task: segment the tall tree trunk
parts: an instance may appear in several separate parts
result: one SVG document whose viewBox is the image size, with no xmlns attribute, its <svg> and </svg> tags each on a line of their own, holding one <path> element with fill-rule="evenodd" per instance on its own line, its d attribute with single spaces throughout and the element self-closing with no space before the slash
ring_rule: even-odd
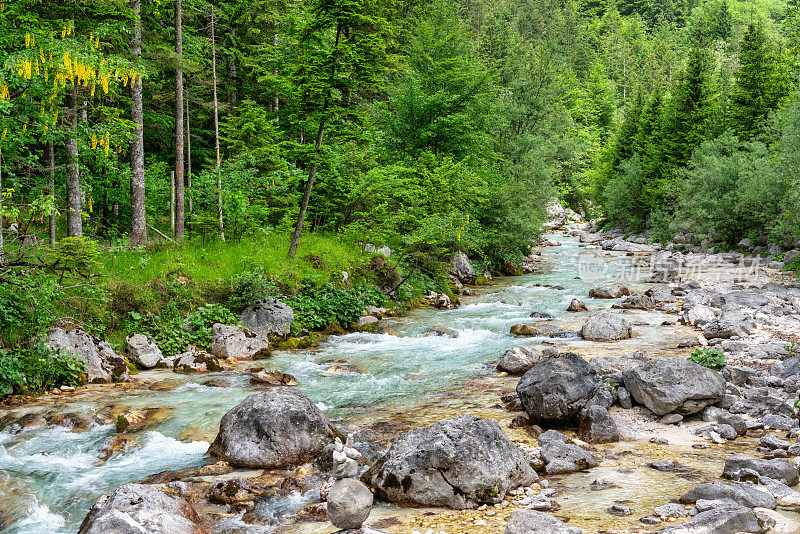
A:
<svg viewBox="0 0 800 534">
<path fill-rule="evenodd" d="M 193 211 L 192 184 L 192 168 L 191 145 L 190 115 L 189 108 L 188 89 L 186 92 L 185 104 L 186 124 L 186 153 L 187 173 L 188 201 L 188 209 L 189 219 L 191 219 Z"/>
<path fill-rule="evenodd" d="M 236 57 L 233 51 L 236 46 L 236 33 L 235 28 L 232 28 L 230 33 L 232 53 L 229 58 L 228 73 L 230 81 L 228 96 L 228 101 L 230 109 L 234 109 L 237 104 L 238 98 L 237 90 L 238 86 L 236 63 Z"/>
<path fill-rule="evenodd" d="M 176 230 L 176 199 L 175 176 L 175 172 L 171 170 L 170 183 L 170 234 L 174 239 Z"/>
<path fill-rule="evenodd" d="M 52 140 L 47 143 L 48 166 L 49 176 L 48 192 L 52 198 L 53 208 L 49 215 L 49 243 L 51 247 L 55 246 L 56 240 L 56 221 L 55 198 L 55 153 L 53 140 Z"/>
<path fill-rule="evenodd" d="M 2 158 L 0 155 L 0 265 L 4 264 L 4 252 L 3 219 L 2 214 L 3 210 L 2 205 Z"/>
<path fill-rule="evenodd" d="M 131 168 L 130 191 L 131 205 L 131 229 L 130 242 L 137 245 L 147 243 L 145 178 L 144 171 L 143 122 L 143 88 L 141 78 L 137 76 L 136 82 L 131 84 L 132 103 L 131 108 L 131 120 L 136 124 L 135 137 L 130 146 Z M 131 51 L 138 61 L 141 57 L 142 30 L 141 17 L 141 0 L 132 0 L 131 5 L 134 12 L 135 33 L 131 43 Z"/>
<path fill-rule="evenodd" d="M 81 189 L 80 184 L 79 168 L 78 139 L 77 80 L 72 80 L 73 86 L 67 93 L 67 114 L 69 118 L 69 138 L 66 143 L 66 162 L 67 166 L 66 173 L 67 213 L 67 237 L 82 237 Z"/>
<path fill-rule="evenodd" d="M 325 118 L 323 117 L 320 122 L 315 147 L 315 158 L 309 171 L 308 177 L 306 181 L 304 195 L 300 207 L 298 218 L 295 229 L 292 235 L 291 243 L 289 253 L 289 257 L 293 259 L 295 257 L 302 231 L 306 214 L 314 184 L 325 128 Z"/>
<path fill-rule="evenodd" d="M 212 54 L 212 75 L 213 83 L 214 115 L 215 138 L 216 158 L 217 186 L 218 200 L 218 219 L 221 241 L 225 241 L 222 199 L 221 162 L 220 156 L 219 133 L 218 102 L 217 86 L 216 63 L 215 30 L 214 8 L 212 3 L 211 8 L 211 32 Z"/>
<path fill-rule="evenodd" d="M 184 173 L 184 129 L 183 125 L 184 109 L 184 95 L 182 61 L 183 61 L 182 50 L 183 41 L 182 36 L 182 0 L 175 0 L 175 48 L 177 65 L 175 75 L 176 116 L 175 127 L 175 177 L 174 181 L 175 187 L 175 239 L 180 240 L 184 237 L 185 216 Z"/>
</svg>

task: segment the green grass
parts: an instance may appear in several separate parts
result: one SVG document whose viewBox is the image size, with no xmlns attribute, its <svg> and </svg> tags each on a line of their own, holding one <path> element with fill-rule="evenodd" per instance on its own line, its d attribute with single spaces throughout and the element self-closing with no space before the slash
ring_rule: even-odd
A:
<svg viewBox="0 0 800 534">
<path fill-rule="evenodd" d="M 141 285 L 158 278 L 173 274 L 177 277 L 183 275 L 198 284 L 223 279 L 230 279 L 238 274 L 260 268 L 267 275 L 290 287 L 302 281 L 322 283 L 343 271 L 348 271 L 369 261 L 369 254 L 364 253 L 356 244 L 346 242 L 336 238 L 317 234 L 308 234 L 302 239 L 295 259 L 288 259 L 289 236 L 273 235 L 252 239 L 245 239 L 235 243 L 218 241 L 204 244 L 199 239 L 178 244 L 166 244 L 140 251 L 123 250 L 106 256 L 101 263 L 100 272 L 105 275 L 134 285 Z"/>
</svg>

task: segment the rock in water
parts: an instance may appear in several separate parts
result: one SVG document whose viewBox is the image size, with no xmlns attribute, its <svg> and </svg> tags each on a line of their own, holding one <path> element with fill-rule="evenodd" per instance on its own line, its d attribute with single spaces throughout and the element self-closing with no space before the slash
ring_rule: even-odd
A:
<svg viewBox="0 0 800 534">
<path fill-rule="evenodd" d="M 253 332 L 216 322 L 212 327 L 213 336 L 209 352 L 220 359 L 234 358 L 240 360 L 246 360 L 266 358 L 271 355 L 268 341 Z"/>
<path fill-rule="evenodd" d="M 362 332 L 374 332 L 378 326 L 379 320 L 376 316 L 368 316 L 361 317 L 355 322 L 353 326 L 355 330 Z"/>
<path fill-rule="evenodd" d="M 331 523 L 336 527 L 342 529 L 357 529 L 366 521 L 371 511 L 373 500 L 373 496 L 369 489 L 361 481 L 349 478 L 336 481 L 331 488 L 327 500 L 327 512 Z"/>
<path fill-rule="evenodd" d="M 522 375 L 538 363 L 544 358 L 543 352 L 531 347 L 515 347 L 508 350 L 501 359 L 497 362 L 497 369 L 502 372 L 506 372 L 512 375 Z"/>
<path fill-rule="evenodd" d="M 276 468 L 300 465 L 319 456 L 329 443 L 333 443 L 337 432 L 328 419 L 306 395 L 296 389 L 279 386 L 251 395 L 222 417 L 219 433 L 209 449 L 209 453 L 237 466 L 260 468 Z"/>
<path fill-rule="evenodd" d="M 412 430 L 399 437 L 380 460 L 365 474 L 381 498 L 400 504 L 447 507 L 457 509 L 474 508 L 483 503 L 493 504 L 502 501 L 508 491 L 523 485 L 529 485 L 538 478 L 523 454 L 506 436 L 495 421 L 467 415 L 440 421 L 431 426 Z"/>
<path fill-rule="evenodd" d="M 578 433 L 579 437 L 584 441 L 591 443 L 603 443 L 618 442 L 620 439 L 619 431 L 615 422 L 606 409 L 596 404 L 585 409 L 581 415 Z"/>
<path fill-rule="evenodd" d="M 126 484 L 103 496 L 94 504 L 83 521 L 78 532 L 80 534 L 200 534 L 205 532 L 194 509 L 183 499 L 172 497 L 150 486 L 130 483 Z"/>
<path fill-rule="evenodd" d="M 549 357 L 529 370 L 520 380 L 516 388 L 520 400 L 532 423 L 542 425 L 564 425 L 575 421 L 597 392 L 599 381 L 596 373 L 583 358 L 575 354 L 569 353 Z"/>
<path fill-rule="evenodd" d="M 725 381 L 720 373 L 680 358 L 663 356 L 638 365 L 622 374 L 625 386 L 635 401 L 645 406 L 657 415 L 662 416 L 672 412 L 687 415 L 699 412 L 708 406 L 721 401 L 725 393 Z"/>
<path fill-rule="evenodd" d="M 199 373 L 220 371 L 222 369 L 217 359 L 207 352 L 200 350 L 192 346 L 187 351 L 176 356 L 173 361 L 173 370 L 178 373 Z"/>
<path fill-rule="evenodd" d="M 453 256 L 451 264 L 452 267 L 451 274 L 462 283 L 471 285 L 476 283 L 477 277 L 473 267 L 465 252 L 459 251 Z"/>
<path fill-rule="evenodd" d="M 292 308 L 288 305 L 274 299 L 268 299 L 254 303 L 244 310 L 240 317 L 242 324 L 250 330 L 264 338 L 274 337 L 285 338 L 290 332 L 294 316 Z"/>
<path fill-rule="evenodd" d="M 750 508 L 760 508 L 775 509 L 777 505 L 776 499 L 772 495 L 760 490 L 752 484 L 732 482 L 708 482 L 696 486 L 680 497 L 679 502 L 683 504 L 693 504 L 700 500 L 714 500 L 729 499 L 738 505 Z"/>
<path fill-rule="evenodd" d="M 800 482 L 800 477 L 797 468 L 790 464 L 786 460 L 778 459 L 766 460 L 737 455 L 733 455 L 726 459 L 722 475 L 722 477 L 741 482 L 754 482 L 759 483 L 762 477 L 766 477 L 783 483 L 790 486 L 794 486 Z"/>
<path fill-rule="evenodd" d="M 631 295 L 630 289 L 626 286 L 622 284 L 608 284 L 591 289 L 588 295 L 592 298 L 605 299 L 614 299 L 626 296 Z"/>
<path fill-rule="evenodd" d="M 519 510 L 512 513 L 506 528 L 503 534 L 582 534 L 582 531 L 576 527 L 572 527 L 560 520 L 548 514 L 531 510 Z"/>
<path fill-rule="evenodd" d="M 156 366 L 163 357 L 162 351 L 156 344 L 153 338 L 148 337 L 141 334 L 132 334 L 125 339 L 125 352 L 129 359 L 138 365 L 144 368 L 151 368 Z"/>
<path fill-rule="evenodd" d="M 584 324 L 581 330 L 581 334 L 584 339 L 595 341 L 612 341 L 631 338 L 632 334 L 632 328 L 629 322 L 621 316 L 605 312 L 601 312 L 590 316 Z"/>
<path fill-rule="evenodd" d="M 88 383 L 105 383 L 115 381 L 124 381 L 128 379 L 127 366 L 124 358 L 114 352 L 108 343 L 78 328 L 71 328 L 53 327 L 48 332 L 47 346 L 53 350 L 61 350 L 73 355 L 76 359 L 85 363 Z"/>
<path fill-rule="evenodd" d="M 681 524 L 662 529 L 659 533 L 666 534 L 724 534 L 763 533 L 764 529 L 761 525 L 755 512 L 747 508 L 729 503 L 700 513 Z"/>
<path fill-rule="evenodd" d="M 584 302 L 574 297 L 571 302 L 566 311 L 575 312 L 579 312 L 588 311 L 588 310 Z"/>
</svg>

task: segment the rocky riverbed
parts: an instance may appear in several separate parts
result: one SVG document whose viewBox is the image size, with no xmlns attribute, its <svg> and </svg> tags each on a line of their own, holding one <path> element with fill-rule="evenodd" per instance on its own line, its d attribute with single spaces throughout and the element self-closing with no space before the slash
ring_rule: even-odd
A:
<svg viewBox="0 0 800 534">
<path fill-rule="evenodd" d="M 798 471 L 800 448 L 795 407 L 800 381 L 800 288 L 792 278 L 740 255 L 675 251 L 601 234 L 587 224 L 561 221 L 525 265 L 529 275 L 498 279 L 495 285 L 465 289 L 460 308 L 431 297 L 444 309 L 424 308 L 406 317 L 367 321 L 376 330 L 333 337 L 312 351 L 275 351 L 267 361 L 222 360 L 221 370 L 184 375 L 167 370 L 144 371 L 127 381 L 66 391 L 0 410 L 0 532 L 76 532 L 106 532 L 123 519 L 151 532 L 285 532 L 330 533 L 363 521 L 372 529 L 388 532 L 693 532 L 800 532 Z M 218 350 L 264 351 L 266 347 L 236 332 L 219 332 L 230 341 Z M 727 365 L 715 370 L 685 361 L 697 349 L 713 360 L 719 350 Z M 461 257 L 453 270 L 466 282 L 475 281 Z M 146 359 L 147 340 L 136 340 Z"/>
</svg>

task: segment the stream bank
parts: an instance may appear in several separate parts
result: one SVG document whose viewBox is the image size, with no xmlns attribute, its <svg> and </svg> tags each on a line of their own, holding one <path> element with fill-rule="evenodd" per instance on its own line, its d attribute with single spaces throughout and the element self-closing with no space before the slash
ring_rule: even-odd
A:
<svg viewBox="0 0 800 534">
<path fill-rule="evenodd" d="M 512 325 L 531 321 L 531 312 L 551 314 L 560 331 L 577 332 L 588 316 L 626 299 L 587 299 L 590 290 L 606 281 L 624 280 L 635 295 L 664 284 L 647 283 L 650 273 L 636 264 L 658 252 L 603 251 L 584 237 L 584 230 L 574 227 L 548 237 L 554 246 L 543 247 L 543 273 L 496 280 L 496 285 L 479 288 L 476 296 L 463 298 L 461 307 L 449 310 L 418 309 L 406 317 L 383 319 L 379 332 L 349 334 L 330 338 L 313 351 L 275 351 L 268 366 L 297 377 L 300 387 L 343 431 L 355 433 L 377 455 L 404 431 L 465 413 L 495 420 L 515 444 L 534 455 L 539 444 L 530 425 L 519 426 L 520 411 L 507 410 L 519 378 L 498 373 L 491 364 L 507 350 L 520 345 L 548 346 L 592 358 L 639 355 L 687 357 L 694 349 L 677 347 L 699 337 L 695 327 L 679 324 L 682 303 L 670 303 L 657 310 L 613 310 L 633 323 L 633 338 L 609 343 L 586 341 L 576 336 L 522 338 L 508 334 Z M 15 503 L 12 512 L 4 502 L 0 522 L 6 532 L 74 532 L 90 505 L 101 495 L 123 483 L 147 478 L 168 492 L 185 496 L 216 532 L 334 532 L 317 505 L 320 478 L 311 465 L 284 471 L 234 469 L 215 463 L 204 454 L 224 414 L 258 388 L 249 384 L 249 374 L 239 372 L 253 362 L 246 362 L 238 369 L 199 376 L 172 375 L 157 371 L 140 372 L 134 383 L 88 387 L 73 395 L 50 396 L 1 415 L 17 421 L 27 414 L 30 426 L 11 425 L 0 433 L 0 480 Z M 525 499 L 546 489 L 559 508 L 552 513 L 587 532 L 647 532 L 662 529 L 666 524 L 646 525 L 638 520 L 705 479 L 717 479 L 729 454 L 755 455 L 760 439 L 756 433 L 717 445 L 693 432 L 709 423 L 688 416 L 679 426 L 662 424 L 643 406 L 628 410 L 615 405 L 609 409 L 624 438 L 619 443 L 588 446 L 604 458 L 599 466 L 586 471 L 546 477 L 548 489 L 541 482 L 493 507 L 462 511 L 404 508 L 378 502 L 367 524 L 387 531 L 502 532 L 512 510 L 526 507 Z M 760 289 L 771 281 L 766 270 L 743 275 L 736 264 L 698 265 L 691 276 L 714 292 L 756 291 L 730 288 L 744 283 Z M 266 496 L 232 505 L 208 502 L 205 489 L 215 482 L 235 477 L 249 478 L 269 489 Z M 158 407 L 169 414 L 127 440 L 120 440 L 110 422 L 119 410 Z M 797 314 L 784 314 L 759 323 L 753 342 L 797 334 Z M 681 473 L 659 471 L 646 466 L 655 459 L 676 461 L 687 468 Z M 734 347 L 726 340 L 731 362 L 751 359 L 748 342 Z M 439 325 L 453 329 L 457 337 L 425 335 Z M 587 312 L 565 312 L 575 298 L 586 301 Z M 614 505 L 630 507 L 630 515 L 615 516 L 606 512 Z M 591 490 L 595 480 L 611 482 L 607 489 Z M 777 358 L 759 358 L 764 369 Z M 652 438 L 666 439 L 667 443 L 650 443 Z"/>
</svg>

